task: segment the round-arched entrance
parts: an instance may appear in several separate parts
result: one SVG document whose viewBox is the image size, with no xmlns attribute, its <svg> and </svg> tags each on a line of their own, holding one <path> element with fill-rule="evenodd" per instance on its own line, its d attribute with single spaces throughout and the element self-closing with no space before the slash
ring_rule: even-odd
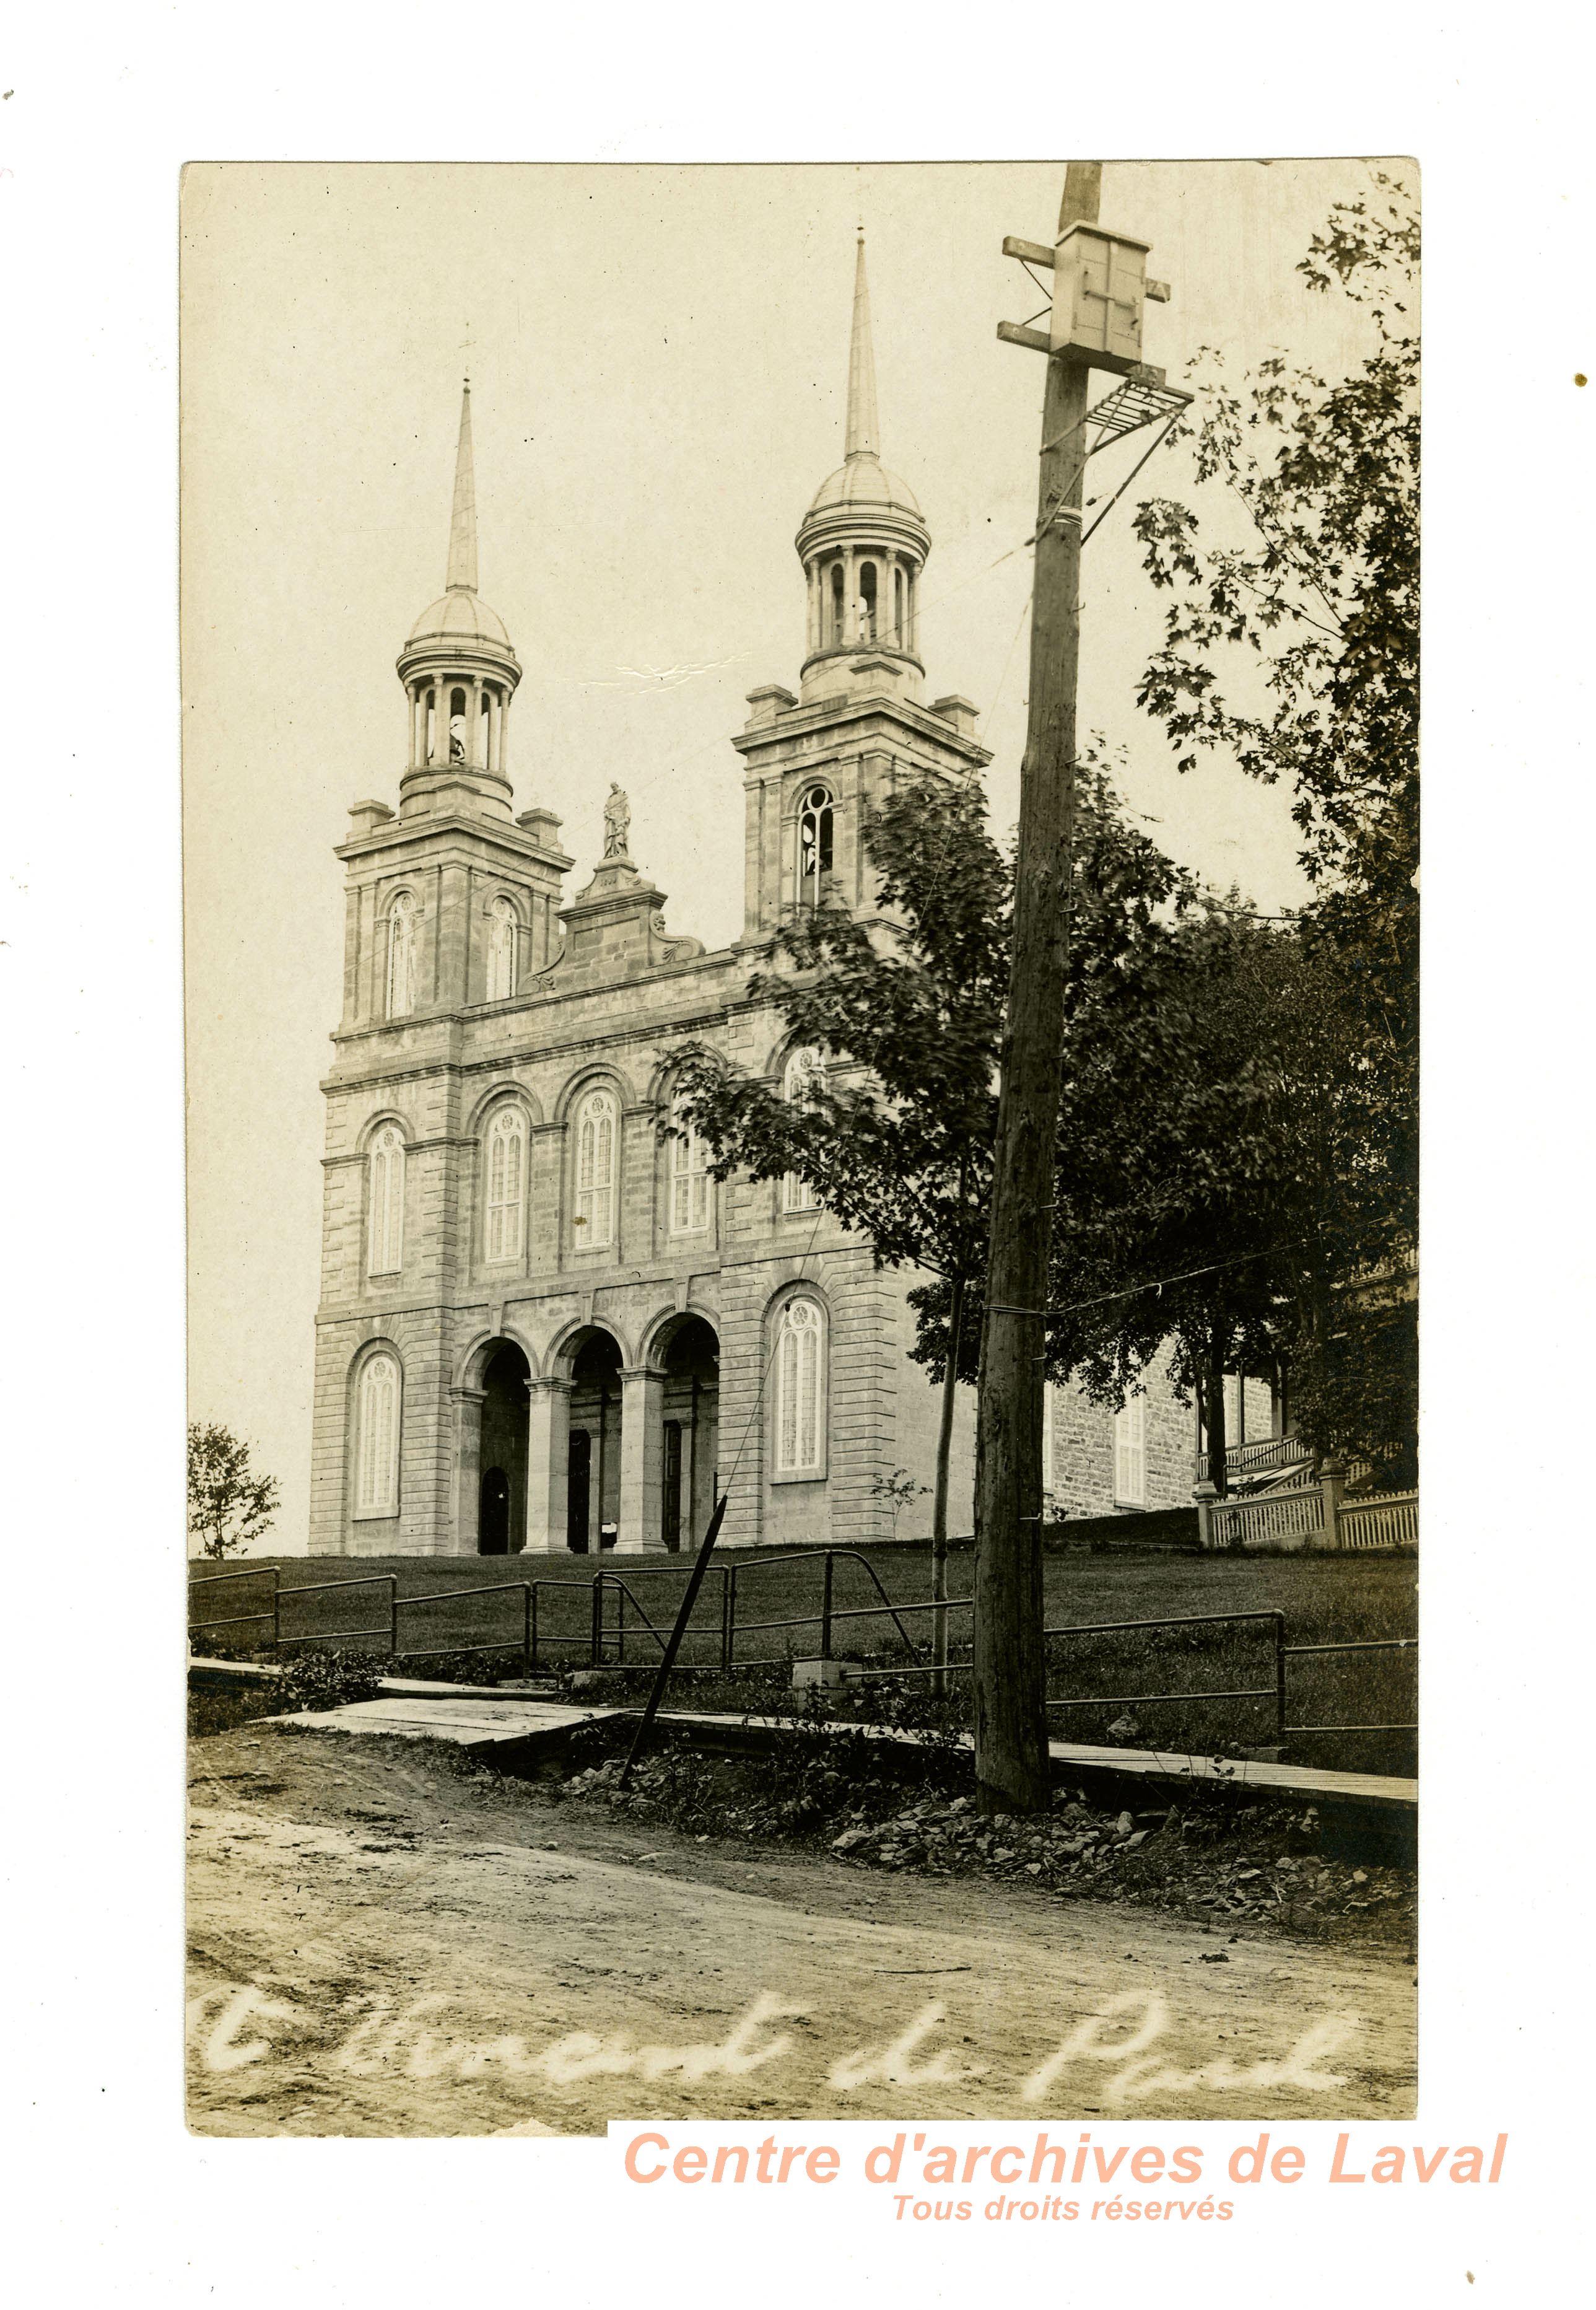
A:
<svg viewBox="0 0 1596 2310">
<path fill-rule="evenodd" d="M 696 1550 L 707 1527 L 717 1497 L 719 1352 L 718 1338 L 712 1325 L 700 1316 L 688 1314 L 677 1320 L 657 1342 L 654 1360 L 664 1376 L 661 1467 L 661 1541 L 670 1551 Z"/>
<path fill-rule="evenodd" d="M 616 1544 L 619 1532 L 621 1487 L 622 1358 L 619 1342 L 607 1332 L 593 1328 L 582 1337 L 571 1356 L 566 1544 L 572 1552 L 595 1554 Z"/>
<path fill-rule="evenodd" d="M 512 1342 L 504 1342 L 491 1351 L 483 1368 L 478 1511 L 478 1552 L 485 1556 L 519 1553 L 525 1546 L 526 1527 L 528 1392 L 530 1368 L 525 1353 Z"/>
</svg>

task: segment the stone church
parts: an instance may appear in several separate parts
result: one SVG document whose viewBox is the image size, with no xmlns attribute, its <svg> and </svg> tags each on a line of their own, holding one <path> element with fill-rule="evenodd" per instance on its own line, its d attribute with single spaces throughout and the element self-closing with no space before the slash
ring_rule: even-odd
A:
<svg viewBox="0 0 1596 2310">
<path fill-rule="evenodd" d="M 795 1094 L 823 1056 L 785 1041 L 778 1019 L 746 995 L 757 951 L 794 907 L 874 904 L 861 816 L 905 777 L 971 778 L 988 762 L 967 699 L 923 697 L 919 595 L 932 536 L 912 491 L 881 465 L 863 246 L 857 253 L 844 462 L 818 491 L 796 533 L 808 612 L 798 690 L 759 688 L 733 744 L 743 759 L 745 913 L 742 939 L 717 953 L 666 929 L 664 896 L 629 854 L 627 799 L 614 786 L 603 808 L 603 860 L 584 889 L 569 894 L 559 817 L 537 803 L 517 812 L 508 769 L 510 715 L 522 669 L 504 623 L 479 595 L 469 385 L 463 401 L 445 591 L 418 619 L 397 659 L 409 734 L 397 807 L 366 800 L 350 812 L 343 1012 L 329 1077 L 315 1405 L 311 1550 L 359 1555 L 676 1549 L 694 1546 L 723 1490 L 727 1545 L 854 1542 L 891 1537 L 895 1516 L 880 1482 L 898 1470 L 930 1484 L 937 1393 L 909 1357 L 911 1276 L 875 1272 L 868 1249 L 811 1201 L 801 1181 L 714 1183 L 700 1143 L 664 1135 L 673 1049 L 691 1037 Z M 1052 1391 L 1049 1462 L 1062 1513 L 1078 1515 L 1190 1499 L 1193 1417 L 1157 1387 L 1115 1417 Z M 950 1498 L 952 1530 L 970 1529 L 973 1405 L 961 1403 Z M 923 1502 L 900 1521 L 904 1535 L 929 1528 Z"/>
</svg>

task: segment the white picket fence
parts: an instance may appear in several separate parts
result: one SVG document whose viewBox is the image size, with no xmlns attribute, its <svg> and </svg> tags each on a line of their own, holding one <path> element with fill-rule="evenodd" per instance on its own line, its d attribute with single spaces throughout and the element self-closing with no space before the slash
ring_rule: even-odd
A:
<svg viewBox="0 0 1596 2310">
<path fill-rule="evenodd" d="M 1210 1544 L 1214 1549 L 1303 1547 L 1313 1545 L 1321 1529 L 1323 1515 L 1322 1489 L 1317 1485 L 1271 1494 L 1251 1500 L 1215 1502 L 1210 1509 Z"/>
<path fill-rule="evenodd" d="M 1245 1499 L 1199 1502 L 1203 1547 L 1215 1550 L 1252 1550 L 1392 1551 L 1418 1547 L 1418 1492 L 1339 1501 L 1335 1487 L 1316 1483 Z"/>
<path fill-rule="evenodd" d="M 1415 1548 L 1418 1542 L 1418 1493 L 1384 1495 L 1343 1503 L 1337 1519 L 1337 1544 L 1340 1550 L 1381 1550 Z"/>
</svg>

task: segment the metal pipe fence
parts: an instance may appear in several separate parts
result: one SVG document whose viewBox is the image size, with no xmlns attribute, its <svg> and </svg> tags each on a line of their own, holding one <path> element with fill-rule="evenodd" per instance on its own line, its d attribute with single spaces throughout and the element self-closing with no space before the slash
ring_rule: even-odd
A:
<svg viewBox="0 0 1596 2310">
<path fill-rule="evenodd" d="M 629 1564 L 626 1575 L 604 1568 L 588 1578 L 551 1577 L 491 1583 L 400 1596 L 396 1575 L 383 1573 L 284 1587 L 274 1564 L 195 1579 L 193 1591 L 247 1578 L 270 1578 L 272 1601 L 263 1611 L 190 1621 L 190 1633 L 269 1622 L 271 1648 L 383 1638 L 394 1664 L 447 1654 L 457 1656 L 519 1654 L 524 1676 L 537 1674 L 550 1650 L 576 1648 L 590 1669 L 620 1671 L 640 1663 L 634 1645 L 641 1639 L 648 1659 L 664 1654 L 668 1639 L 635 1592 L 633 1580 L 666 1574 L 685 1577 L 687 1567 Z M 753 1670 L 790 1665 L 794 1652 L 748 1658 L 738 1655 L 739 1639 L 816 1627 L 820 1661 L 831 1662 L 838 1625 L 889 1620 L 911 1661 L 910 1665 L 871 1665 L 871 1678 L 893 1681 L 936 1673 L 904 1623 L 906 1614 L 973 1611 L 974 1598 L 906 1600 L 889 1598 L 872 1564 L 854 1549 L 827 1549 L 721 1564 L 719 1601 L 711 1623 L 689 1632 L 714 1639 L 715 1661 L 678 1665 L 678 1672 L 728 1678 Z M 1288 1717 L 1288 1663 L 1340 1654 L 1417 1652 L 1417 1638 L 1359 1639 L 1330 1644 L 1288 1645 L 1283 1611 L 1263 1609 L 1061 1625 L 1043 1630 L 1048 1643 L 1143 1636 L 1158 1631 L 1268 1625 L 1271 1671 L 1269 1681 L 1252 1686 L 1104 1693 L 1072 1691 L 1047 1698 L 1049 1710 L 1271 1703 L 1277 1740 L 1369 1733 L 1413 1733 L 1418 1722 L 1291 1724 Z M 401 1614 L 510 1594 L 522 1599 L 516 1631 L 494 1641 L 454 1643 L 444 1634 L 432 1646 L 401 1646 Z M 813 1559 L 820 1556 L 820 1593 L 817 1611 L 773 1619 L 742 1620 L 738 1611 L 739 1574 Z M 283 1602 L 377 1585 L 388 1589 L 388 1611 L 382 1624 L 363 1628 L 283 1629 Z M 864 1570 L 881 1602 L 874 1605 L 837 1607 L 835 1567 L 850 1561 Z M 543 1593 L 569 1591 L 588 1599 L 581 1628 L 550 1628 L 542 1605 Z M 948 1673 L 971 1674 L 973 1661 L 949 1660 Z"/>
</svg>

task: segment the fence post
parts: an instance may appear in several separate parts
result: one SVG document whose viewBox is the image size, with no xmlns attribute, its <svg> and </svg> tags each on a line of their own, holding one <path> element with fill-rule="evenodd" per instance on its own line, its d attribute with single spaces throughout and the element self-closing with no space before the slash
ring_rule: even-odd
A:
<svg viewBox="0 0 1596 2310">
<path fill-rule="evenodd" d="M 625 1620 L 627 1599 L 627 1589 L 623 1585 L 617 1589 L 618 1603 L 618 1660 L 623 1665 L 626 1658 L 625 1646 L 626 1635 Z"/>
<path fill-rule="evenodd" d="M 603 1664 L 603 1597 L 604 1576 L 601 1570 L 594 1577 L 592 1594 L 590 1656 L 590 1665 L 595 1668 Z"/>
<path fill-rule="evenodd" d="M 726 1568 L 728 1582 L 727 1590 L 727 1637 L 725 1655 L 725 1663 L 728 1672 L 734 1671 L 734 1650 L 736 1637 L 737 1568 L 734 1564 Z"/>
<path fill-rule="evenodd" d="M 280 1569 L 274 1564 L 272 1568 L 273 1588 L 272 1620 L 273 1631 L 272 1645 L 274 1652 L 280 1648 L 281 1641 L 280 1615 Z"/>
<path fill-rule="evenodd" d="M 824 1557 L 821 1624 L 820 1656 L 823 1661 L 830 1661 L 832 1647 L 832 1630 L 834 1559 L 831 1550 L 827 1550 Z"/>
<path fill-rule="evenodd" d="M 1287 1707 L 1285 1620 L 1283 1612 L 1276 1612 L 1274 1616 L 1276 1708 L 1276 1728 L 1278 1736 L 1283 1742 L 1287 1727 Z"/>
<path fill-rule="evenodd" d="M 731 1665 L 731 1637 L 732 1626 L 730 1608 L 730 1570 L 724 1565 L 720 1568 L 722 1586 L 721 1618 L 721 1667 L 723 1674 L 728 1672 Z"/>
<path fill-rule="evenodd" d="M 397 1593 L 397 1580 L 395 1576 L 387 1576 L 390 1593 L 389 1628 L 390 1642 L 390 1656 L 396 1658 L 398 1654 L 399 1616 L 399 1600 Z"/>
<path fill-rule="evenodd" d="M 1321 1548 L 1334 1551 L 1340 1549 L 1340 1519 L 1347 1471 L 1340 1463 L 1325 1463 L 1322 1468 L 1320 1479 L 1321 1502 Z"/>
<path fill-rule="evenodd" d="M 535 1673 L 539 1666 L 539 1623 L 538 1620 L 540 1584 L 534 1581 L 529 1585 L 530 1649 L 530 1664 L 532 1672 Z"/>
<path fill-rule="evenodd" d="M 532 1671 L 533 1626 L 533 1590 L 531 1583 L 523 1583 L 523 1679 L 529 1678 Z"/>
<path fill-rule="evenodd" d="M 1214 1485 L 1205 1478 L 1194 1484 L 1194 1498 L 1198 1513 L 1200 1541 L 1200 1547 L 1202 1552 L 1210 1552 L 1214 1545 L 1211 1530 L 1211 1507 L 1216 1495 Z"/>
</svg>

